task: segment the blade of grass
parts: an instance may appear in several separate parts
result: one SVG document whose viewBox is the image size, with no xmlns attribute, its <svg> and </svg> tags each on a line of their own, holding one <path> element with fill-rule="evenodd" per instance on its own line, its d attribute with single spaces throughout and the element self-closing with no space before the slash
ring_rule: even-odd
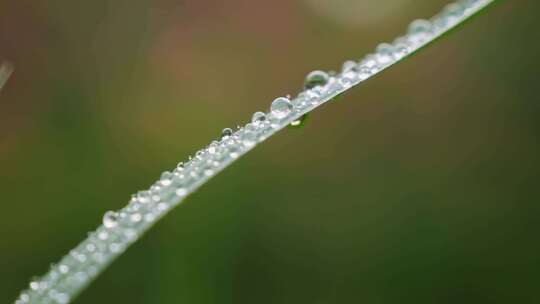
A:
<svg viewBox="0 0 540 304">
<path fill-rule="evenodd" d="M 28 289 L 20 294 L 15 303 L 67 303 L 72 300 L 116 258 L 137 240 L 163 216 L 214 175 L 225 168 L 256 145 L 326 102 L 331 100 L 355 86 L 372 77 L 429 45 L 491 4 L 495 0 L 463 0 L 449 5 L 439 14 L 429 20 L 413 21 L 407 34 L 396 39 L 393 44 L 381 44 L 374 54 L 369 54 L 359 62 L 348 63 L 339 74 L 332 76 L 325 74 L 324 82 L 317 86 L 312 86 L 308 84 L 308 88 L 292 100 L 281 98 L 273 102 L 270 113 L 256 113 L 251 122 L 234 132 L 229 129 L 225 129 L 219 141 L 214 141 L 208 146 L 200 150 L 185 164 L 181 163 L 171 172 L 167 171 L 162 174 L 161 178 L 146 191 L 141 191 L 132 197 L 127 206 L 116 212 L 110 211 L 105 213 L 102 224 L 58 263 L 51 268 L 43 277 L 32 280 Z"/>
</svg>

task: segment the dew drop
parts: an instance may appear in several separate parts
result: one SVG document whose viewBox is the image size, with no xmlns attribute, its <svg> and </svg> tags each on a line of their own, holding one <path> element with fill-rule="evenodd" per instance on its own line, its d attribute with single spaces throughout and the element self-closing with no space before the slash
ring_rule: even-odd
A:
<svg viewBox="0 0 540 304">
<path fill-rule="evenodd" d="M 139 191 L 136 196 L 138 201 L 141 203 L 145 204 L 150 202 L 150 192 L 148 191 Z"/>
<path fill-rule="evenodd" d="M 160 183 L 164 186 L 169 186 L 172 182 L 173 174 L 171 172 L 167 171 L 163 172 L 160 179 Z"/>
<path fill-rule="evenodd" d="M 369 54 L 371 55 L 367 55 L 362 61 L 361 65 L 366 67 L 370 69 L 377 67 L 378 63 L 376 59 L 375 55 Z"/>
<path fill-rule="evenodd" d="M 431 34 L 432 25 L 430 21 L 422 19 L 417 19 L 410 24 L 408 28 L 408 32 L 409 38 L 413 43 L 420 43 L 426 40 Z"/>
<path fill-rule="evenodd" d="M 255 133 L 251 131 L 246 131 L 241 135 L 241 139 L 242 143 L 245 147 L 251 147 L 255 145 L 256 143 L 257 137 Z"/>
<path fill-rule="evenodd" d="M 98 233 L 98 238 L 101 240 L 106 240 L 108 237 L 108 233 L 106 231 L 102 231 Z"/>
<path fill-rule="evenodd" d="M 29 286 L 30 286 L 31 291 L 32 290 L 38 290 L 40 288 L 40 284 L 38 280 L 36 279 L 35 279 L 31 281 Z"/>
<path fill-rule="evenodd" d="M 358 73 L 358 77 L 360 80 L 364 80 L 368 78 L 371 74 L 371 69 L 365 66 L 364 66 L 360 68 Z"/>
<path fill-rule="evenodd" d="M 156 216 L 152 213 L 147 213 L 146 215 L 145 213 L 144 220 L 147 222 L 153 222 L 156 218 Z"/>
<path fill-rule="evenodd" d="M 408 48 L 405 44 L 401 43 L 397 43 L 394 47 L 394 56 L 396 59 L 400 59 L 404 57 L 409 53 L 409 49 Z"/>
<path fill-rule="evenodd" d="M 103 219 L 103 225 L 107 228 L 113 228 L 117 226 L 118 222 L 118 215 L 116 212 L 112 211 L 108 211 L 104 214 Z"/>
<path fill-rule="evenodd" d="M 67 294 L 63 293 L 58 293 L 56 296 L 56 301 L 60 304 L 64 304 L 68 303 L 70 298 L 69 297 Z"/>
<path fill-rule="evenodd" d="M 128 240 L 132 241 L 136 239 L 137 233 L 134 229 L 126 229 L 124 232 L 124 234 Z"/>
<path fill-rule="evenodd" d="M 353 85 L 354 82 L 357 77 L 357 73 L 353 71 L 349 71 L 342 74 L 339 80 L 340 84 L 344 87 L 347 88 Z"/>
<path fill-rule="evenodd" d="M 344 62 L 342 66 L 342 73 L 345 73 L 350 71 L 354 71 L 357 69 L 358 65 L 355 61 L 351 60 L 347 60 L 349 61 Z"/>
<path fill-rule="evenodd" d="M 142 217 L 143 216 L 139 213 L 134 213 L 130 215 L 130 218 L 131 222 L 136 223 L 141 221 Z"/>
<path fill-rule="evenodd" d="M 328 82 L 329 76 L 327 72 L 317 70 L 309 73 L 306 77 L 305 81 L 304 86 L 306 89 L 310 89 L 319 86 L 323 86 Z"/>
<path fill-rule="evenodd" d="M 59 267 L 59 271 L 64 274 L 68 273 L 69 271 L 69 267 L 67 265 L 61 264 Z"/>
<path fill-rule="evenodd" d="M 273 116 L 279 119 L 282 119 L 286 117 L 292 112 L 293 106 L 290 100 L 284 97 L 279 97 L 272 102 L 271 107 L 271 112 Z"/>
<path fill-rule="evenodd" d="M 443 15 L 444 17 L 453 21 L 461 16 L 464 12 L 464 7 L 461 5 L 457 3 L 451 3 L 446 6 L 443 10 Z"/>
<path fill-rule="evenodd" d="M 92 243 L 90 243 L 86 245 L 86 250 L 89 252 L 94 252 L 96 250 L 96 246 Z"/>
<path fill-rule="evenodd" d="M 161 204 L 160 202 L 157 206 L 157 209 L 160 211 L 165 211 L 168 207 L 168 205 L 166 203 L 162 202 Z"/>
<path fill-rule="evenodd" d="M 156 184 L 155 184 L 151 186 L 150 189 L 150 193 L 154 193 L 153 194 L 160 192 L 161 188 L 162 189 L 160 185 Z"/>
<path fill-rule="evenodd" d="M 178 188 L 176 191 L 176 195 L 180 196 L 181 197 L 185 196 L 186 194 L 187 196 L 187 190 L 184 188 Z"/>
<path fill-rule="evenodd" d="M 216 154 L 218 146 L 217 142 L 212 142 L 207 148 L 208 153 L 212 155 Z"/>
<path fill-rule="evenodd" d="M 390 44 L 386 43 L 382 43 L 377 46 L 376 51 L 376 55 L 377 61 L 381 64 L 386 65 L 392 62 L 393 61 L 394 51 L 394 47 Z"/>
<path fill-rule="evenodd" d="M 223 128 L 221 135 L 221 139 L 224 140 L 228 139 L 233 134 L 233 130 L 230 128 L 225 128 L 224 130 Z"/>
<path fill-rule="evenodd" d="M 111 243 L 109 246 L 109 250 L 113 253 L 117 253 L 121 251 L 121 245 L 117 243 Z"/>
<path fill-rule="evenodd" d="M 229 155 L 230 157 L 235 159 L 239 157 L 240 155 L 239 147 L 235 146 L 231 146 L 229 149 Z"/>
<path fill-rule="evenodd" d="M 266 114 L 262 112 L 255 112 L 252 117 L 252 121 L 251 119 L 252 124 L 256 127 L 258 127 L 262 125 L 266 119 Z"/>
</svg>

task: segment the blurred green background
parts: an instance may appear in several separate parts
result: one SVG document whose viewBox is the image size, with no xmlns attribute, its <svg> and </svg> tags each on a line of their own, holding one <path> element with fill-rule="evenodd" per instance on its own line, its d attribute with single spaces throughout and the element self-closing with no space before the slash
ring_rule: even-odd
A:
<svg viewBox="0 0 540 304">
<path fill-rule="evenodd" d="M 305 128 L 284 130 L 224 171 L 153 228 L 75 301 L 84 303 L 540 303 L 540 206 L 540 129 L 538 93 L 539 1 L 502 1 L 454 33 L 314 113 Z M 378 45 L 401 34 L 410 20 L 435 14 L 447 1 L 380 0 L 228 1 L 165 0 L 69 1 L 8 1 L 0 1 L 0 60 L 12 61 L 16 70 L 0 93 L 0 190 L 2 208 L 0 226 L 0 302 L 12 301 L 33 275 L 39 275 L 96 227 L 105 211 L 123 207 L 133 192 L 148 187 L 161 173 L 217 137 L 222 129 L 246 122 L 254 111 L 266 110 L 272 98 L 299 91 L 304 75 L 312 69 L 336 70 L 345 59 L 358 59 Z"/>
</svg>

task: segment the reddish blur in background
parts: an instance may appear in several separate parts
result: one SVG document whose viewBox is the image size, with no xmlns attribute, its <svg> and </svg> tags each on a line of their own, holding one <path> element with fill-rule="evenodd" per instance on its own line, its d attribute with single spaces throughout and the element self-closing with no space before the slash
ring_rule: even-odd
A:
<svg viewBox="0 0 540 304">
<path fill-rule="evenodd" d="M 538 93 L 539 5 L 537 1 L 502 1 L 434 45 L 313 113 L 305 128 L 284 130 L 220 174 L 152 229 L 76 300 L 81 303 L 539 303 L 540 232 L 540 129 Z M 6 0 L 0 1 L 0 61 L 10 61 L 16 69 L 0 93 L 0 302 L 12 301 L 33 275 L 39 275 L 96 227 L 105 211 L 124 207 L 132 193 L 149 186 L 160 174 L 218 136 L 222 128 L 245 123 L 255 111 L 266 110 L 272 98 L 298 92 L 305 74 L 314 69 L 338 69 L 342 61 L 361 58 L 378 44 L 402 34 L 410 20 L 435 14 L 447 2 L 402 0 L 207 1 L 185 0 L 50 1 Z"/>
</svg>

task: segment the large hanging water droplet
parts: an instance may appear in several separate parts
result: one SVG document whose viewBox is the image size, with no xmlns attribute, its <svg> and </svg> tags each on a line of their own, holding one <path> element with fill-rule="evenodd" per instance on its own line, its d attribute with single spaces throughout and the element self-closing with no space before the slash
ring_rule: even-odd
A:
<svg viewBox="0 0 540 304">
<path fill-rule="evenodd" d="M 252 117 L 252 124 L 256 127 L 258 127 L 262 125 L 266 119 L 266 114 L 262 112 L 255 112 Z"/>
<path fill-rule="evenodd" d="M 279 119 L 282 119 L 286 117 L 292 112 L 293 106 L 290 100 L 284 97 L 279 97 L 272 102 L 271 107 L 271 114 L 275 117 Z"/>
<path fill-rule="evenodd" d="M 304 126 L 309 116 L 308 112 L 290 123 L 290 127 L 296 128 L 300 128 Z"/>
<path fill-rule="evenodd" d="M 328 82 L 329 76 L 326 72 L 316 70 L 318 71 L 313 71 L 309 73 L 306 77 L 304 87 L 307 89 L 311 89 L 318 86 L 323 86 Z"/>
<path fill-rule="evenodd" d="M 118 215 L 116 212 L 112 211 L 108 211 L 104 214 L 103 219 L 103 225 L 107 228 L 113 228 L 117 226 L 118 222 Z"/>
<path fill-rule="evenodd" d="M 221 135 L 221 139 L 224 140 L 228 139 L 233 134 L 233 130 L 230 128 L 225 128 L 224 130 L 223 128 Z"/>
</svg>

